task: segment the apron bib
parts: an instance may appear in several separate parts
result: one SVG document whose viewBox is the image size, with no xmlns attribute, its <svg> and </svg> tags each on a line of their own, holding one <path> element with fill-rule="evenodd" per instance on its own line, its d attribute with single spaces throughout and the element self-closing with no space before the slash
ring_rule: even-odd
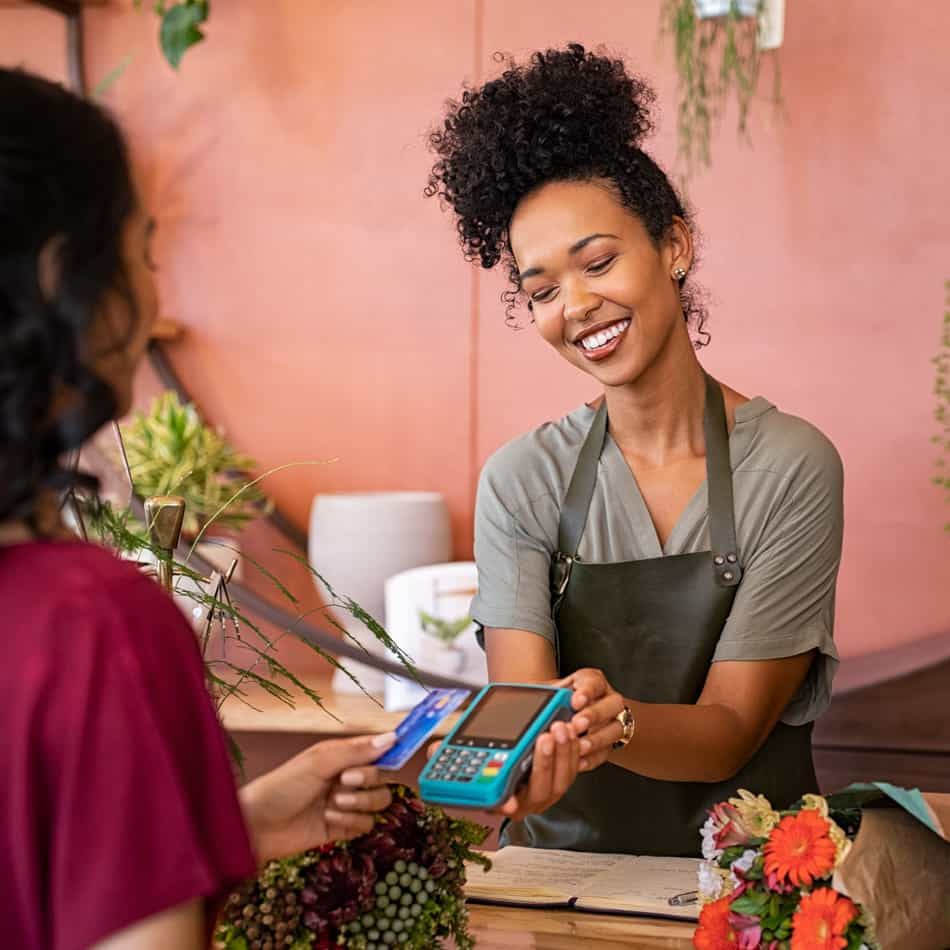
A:
<svg viewBox="0 0 950 950">
<path fill-rule="evenodd" d="M 649 703 L 692 704 L 698 699 L 742 575 L 736 543 L 731 469 L 724 403 L 720 386 L 707 374 L 704 424 L 711 551 L 613 563 L 587 563 L 577 557 L 607 430 L 606 402 L 602 402 L 580 453 L 561 512 L 558 547 L 551 569 L 552 609 L 557 628 L 558 665 L 561 677 L 585 667 L 602 669 L 613 688 L 626 697 Z M 811 723 L 795 727 L 779 722 L 758 752 L 732 779 L 718 784 L 663 781 L 644 777 L 612 764 L 579 775 L 567 794 L 546 812 L 506 825 L 501 843 L 596 852 L 694 856 L 700 853 L 700 830 L 709 808 L 745 787 L 781 808 L 818 787 L 811 758 Z"/>
</svg>

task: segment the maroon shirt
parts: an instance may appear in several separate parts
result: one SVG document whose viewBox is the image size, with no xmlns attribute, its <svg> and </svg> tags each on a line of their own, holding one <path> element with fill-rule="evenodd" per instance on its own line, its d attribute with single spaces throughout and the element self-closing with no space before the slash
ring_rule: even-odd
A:
<svg viewBox="0 0 950 950">
<path fill-rule="evenodd" d="M 239 807 L 224 738 L 206 689 L 195 636 L 181 613 L 155 583 L 102 549 L 81 543 L 41 542 L 0 547 L 0 920 L 1 946 L 18 950 L 82 950 L 137 921 L 181 903 L 214 896 L 255 871 L 255 863 Z"/>
</svg>

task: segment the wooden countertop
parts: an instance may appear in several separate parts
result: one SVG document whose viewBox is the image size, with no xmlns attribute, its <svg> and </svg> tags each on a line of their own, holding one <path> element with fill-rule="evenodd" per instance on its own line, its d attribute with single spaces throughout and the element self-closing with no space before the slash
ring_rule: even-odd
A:
<svg viewBox="0 0 950 950">
<path fill-rule="evenodd" d="M 405 711 L 385 711 L 381 696 L 371 697 L 361 693 L 353 694 L 333 693 L 328 679 L 303 681 L 321 697 L 325 710 L 315 705 L 311 699 L 297 689 L 290 689 L 295 701 L 294 709 L 253 684 L 241 688 L 247 692 L 247 702 L 232 696 L 221 705 L 222 724 L 231 732 L 262 732 L 307 734 L 317 736 L 357 735 L 392 730 L 405 717 Z M 434 736 L 444 736 L 457 720 L 457 713 L 443 721 L 435 731 Z"/>
<path fill-rule="evenodd" d="M 625 917 L 579 913 L 567 911 L 508 908 L 471 904 L 469 908 L 471 926 L 478 950 L 573 950 L 590 946 L 595 950 L 691 950 L 694 923 L 639 917 Z"/>
</svg>

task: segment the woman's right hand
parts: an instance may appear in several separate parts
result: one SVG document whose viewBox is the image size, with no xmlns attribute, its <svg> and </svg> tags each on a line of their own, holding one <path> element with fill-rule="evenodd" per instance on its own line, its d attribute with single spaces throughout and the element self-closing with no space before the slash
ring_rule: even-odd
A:
<svg viewBox="0 0 950 950">
<path fill-rule="evenodd" d="M 575 712 L 571 722 L 571 729 L 580 739 L 580 771 L 585 772 L 594 770 L 606 762 L 615 742 L 623 735 L 623 728 L 617 720 L 626 703 L 624 697 L 613 688 L 601 669 L 583 668 L 558 681 L 553 685 L 573 689 L 572 706 Z"/>
<path fill-rule="evenodd" d="M 536 740 L 531 770 L 527 782 L 497 810 L 511 820 L 522 820 L 526 815 L 541 813 L 557 802 L 572 785 L 578 773 L 580 753 L 580 741 L 570 726 L 562 722 L 556 722 Z"/>
</svg>

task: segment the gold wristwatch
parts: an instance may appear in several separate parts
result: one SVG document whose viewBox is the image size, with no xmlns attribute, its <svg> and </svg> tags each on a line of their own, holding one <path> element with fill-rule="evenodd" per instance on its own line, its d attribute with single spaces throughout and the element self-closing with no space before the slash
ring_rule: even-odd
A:
<svg viewBox="0 0 950 950">
<path fill-rule="evenodd" d="M 612 748 L 616 750 L 625 747 L 634 735 L 635 727 L 635 720 L 629 707 L 625 705 L 620 713 L 616 717 L 617 721 L 622 725 L 623 729 L 622 735 L 620 739 L 613 743 Z"/>
</svg>

